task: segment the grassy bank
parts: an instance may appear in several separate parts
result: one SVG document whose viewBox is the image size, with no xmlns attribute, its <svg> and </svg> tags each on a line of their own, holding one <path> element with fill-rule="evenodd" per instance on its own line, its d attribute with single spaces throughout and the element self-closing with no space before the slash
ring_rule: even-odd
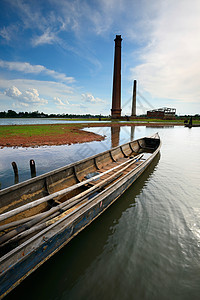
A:
<svg viewBox="0 0 200 300">
<path fill-rule="evenodd" d="M 4 126 L 0 126 L 0 147 L 34 147 L 48 145 L 64 145 L 69 144 L 90 142 L 95 140 L 99 141 L 104 139 L 104 137 L 94 133 L 81 130 L 85 125 L 83 124 L 47 124 L 43 125 L 20 125 Z"/>
<path fill-rule="evenodd" d="M 84 127 L 79 124 L 75 124 L 75 126 L 71 124 L 46 124 L 44 125 L 4 125 L 0 126 L 0 137 L 25 136 L 23 137 L 38 136 L 44 136 L 55 135 L 59 134 L 60 135 L 72 132 L 77 135 L 77 132 L 73 132 L 75 128 L 78 129 Z"/>
</svg>

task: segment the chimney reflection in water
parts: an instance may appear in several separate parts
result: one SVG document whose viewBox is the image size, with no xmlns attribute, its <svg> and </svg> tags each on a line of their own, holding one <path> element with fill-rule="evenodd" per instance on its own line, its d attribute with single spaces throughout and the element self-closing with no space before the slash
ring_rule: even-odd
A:
<svg viewBox="0 0 200 300">
<path fill-rule="evenodd" d="M 115 127 L 111 126 L 111 146 L 112 148 L 115 147 L 119 146 L 120 130 L 120 126 Z"/>
<path fill-rule="evenodd" d="M 131 126 L 131 135 L 130 139 L 131 141 L 134 140 L 135 128 L 135 126 Z"/>
<path fill-rule="evenodd" d="M 111 126 L 111 147 L 113 148 L 119 146 L 120 140 L 120 126 L 115 126 L 117 127 Z M 130 135 L 130 141 L 134 140 L 135 130 L 135 126 L 132 126 L 128 127 L 129 128 L 131 128 L 126 130 L 129 130 L 131 129 Z M 129 140 L 125 141 L 128 142 L 128 141 Z M 124 127 L 126 128 L 127 128 L 127 127 Z"/>
</svg>

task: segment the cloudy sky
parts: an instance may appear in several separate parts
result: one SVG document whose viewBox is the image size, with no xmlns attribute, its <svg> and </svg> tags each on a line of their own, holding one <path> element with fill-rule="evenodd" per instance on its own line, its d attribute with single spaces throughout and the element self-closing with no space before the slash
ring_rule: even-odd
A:
<svg viewBox="0 0 200 300">
<path fill-rule="evenodd" d="M 0 111 L 11 109 L 18 111 L 37 111 L 48 113 L 100 114 L 109 115 L 111 106 L 114 52 L 114 39 L 117 33 L 122 36 L 122 111 L 123 115 L 130 114 L 133 79 L 137 80 L 138 89 L 137 102 L 137 114 L 145 113 L 147 109 L 158 108 L 166 106 L 177 109 L 177 114 L 200 114 L 200 87 L 199 83 L 200 73 L 200 0 L 58 0 L 0 0 Z"/>
</svg>

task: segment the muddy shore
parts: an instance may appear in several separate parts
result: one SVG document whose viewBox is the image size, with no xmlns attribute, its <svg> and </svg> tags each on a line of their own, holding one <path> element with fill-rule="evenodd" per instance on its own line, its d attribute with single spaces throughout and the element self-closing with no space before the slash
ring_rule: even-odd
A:
<svg viewBox="0 0 200 300">
<path fill-rule="evenodd" d="M 83 130 L 82 128 L 99 127 L 104 127 L 135 126 L 153 126 L 157 127 L 164 126 L 173 126 L 179 124 L 166 124 L 150 123 L 152 124 L 146 123 L 134 123 L 131 122 L 127 123 L 88 123 L 80 124 L 77 126 L 74 124 L 70 126 L 68 124 L 66 133 L 60 133 L 50 132 L 49 134 L 29 135 L 29 136 L 21 134 L 17 134 L 9 133 L 5 136 L 1 136 L 0 141 L 0 148 L 7 147 L 35 147 L 49 145 L 47 146 L 57 145 L 61 145 L 90 142 L 93 141 L 102 141 L 105 137 L 94 133 Z M 36 126 L 50 126 L 50 125 L 33 125 Z M 12 125 L 15 126 L 28 126 L 26 125 Z M 52 128 L 58 125 L 51 125 L 51 128 Z M 64 123 L 61 127 L 65 127 Z"/>
</svg>

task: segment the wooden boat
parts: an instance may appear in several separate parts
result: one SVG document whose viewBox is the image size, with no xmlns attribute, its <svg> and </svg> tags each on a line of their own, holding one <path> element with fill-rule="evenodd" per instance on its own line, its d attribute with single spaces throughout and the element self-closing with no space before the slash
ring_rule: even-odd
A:
<svg viewBox="0 0 200 300">
<path fill-rule="evenodd" d="M 151 137 L 146 137 L 130 142 L 93 156 L 15 185 L 0 191 L 0 267 L 0 298 L 2 298 L 17 285 L 55 253 L 70 241 L 76 235 L 88 225 L 106 209 L 136 180 L 152 161 L 159 151 L 161 146 L 161 142 L 158 133 Z"/>
</svg>

